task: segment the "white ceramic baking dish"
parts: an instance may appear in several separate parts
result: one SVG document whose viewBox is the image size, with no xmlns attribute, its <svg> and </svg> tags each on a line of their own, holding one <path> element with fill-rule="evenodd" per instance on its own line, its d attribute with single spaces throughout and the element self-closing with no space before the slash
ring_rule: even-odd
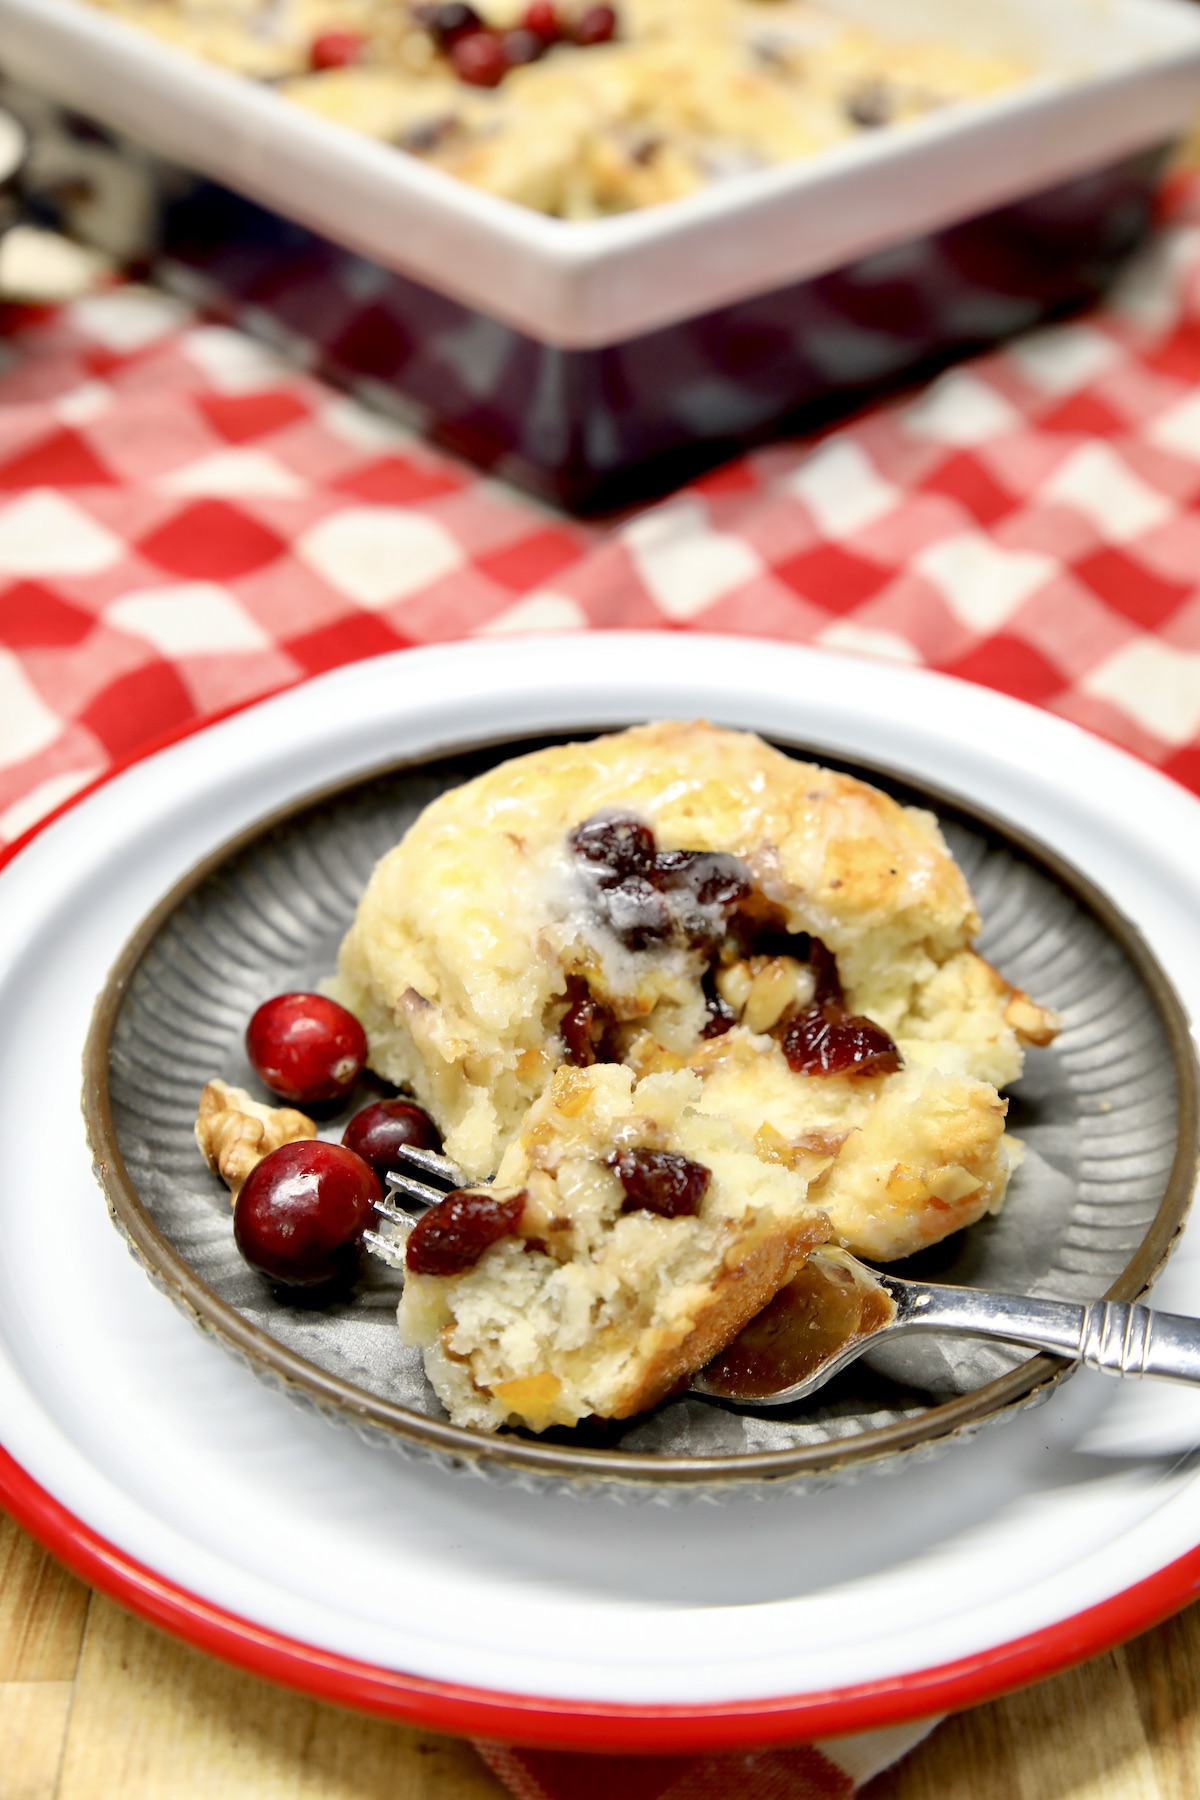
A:
<svg viewBox="0 0 1200 1800">
<path fill-rule="evenodd" d="M 639 213 L 585 223 L 553 220 L 484 194 L 407 155 L 295 108 L 272 90 L 197 61 L 79 0 L 0 0 L 0 69 L 22 81 L 398 277 L 397 291 L 383 304 L 402 319 L 405 340 L 456 342 L 477 316 L 487 323 L 472 380 L 477 400 L 483 368 L 503 368 L 511 393 L 481 417 L 414 372 L 403 345 L 358 344 L 341 295 L 336 330 L 354 355 L 311 319 L 291 329 L 316 339 L 334 372 L 395 391 L 422 420 L 482 460 L 500 464 L 571 503 L 611 490 L 613 478 L 705 444 L 712 450 L 761 432 L 789 412 L 1021 325 L 1093 294 L 1144 223 L 1154 168 L 1129 160 L 1170 144 L 1200 111 L 1200 9 L 1185 0 L 827 0 L 840 11 L 893 35 L 934 36 L 1022 57 L 1034 73 L 1022 86 L 854 140 L 814 159 L 734 177 L 691 197 Z M 968 292 L 952 319 L 927 303 L 945 268 L 926 264 L 917 296 L 930 318 L 896 348 L 874 342 L 889 326 L 857 293 L 847 337 L 842 294 L 813 293 L 827 277 L 866 265 L 897 246 L 937 246 L 941 232 L 1068 189 L 1075 197 L 1041 212 L 1036 243 L 1023 242 L 1014 278 L 982 283 L 1023 304 L 981 307 L 979 258 L 971 253 Z M 624 428 L 663 365 L 675 361 L 670 393 L 649 432 Z M 687 346 L 666 343 L 665 327 L 731 320 L 737 345 L 719 326 Z M 775 346 L 759 368 L 748 337 L 805 341 L 798 360 Z M 649 354 L 600 369 L 586 359 L 638 343 Z M 512 342 L 566 354 L 513 361 Z M 739 315 L 765 295 L 806 302 Z M 541 413 L 535 430 L 513 424 L 513 406 Z M 1124 171 L 1110 191 L 1090 180 L 1099 170 Z M 207 272 L 214 292 L 230 284 L 210 256 Z M 841 331 L 835 355 L 825 354 L 832 312 Z M 719 399 L 720 384 L 740 390 L 737 402 Z M 434 296 L 454 309 L 439 321 Z"/>
<path fill-rule="evenodd" d="M 1200 113 L 1200 11 L 1185 0 L 893 0 L 829 0 L 830 5 L 891 35 L 933 36 L 1022 56 L 1036 72 L 1026 85 L 981 101 L 954 105 L 903 128 L 871 134 L 812 160 L 731 178 L 697 195 L 652 210 L 591 222 L 559 222 L 486 195 L 419 161 L 293 107 L 270 89 L 199 62 L 79 0 L 0 0 L 0 64 L 18 78 L 382 264 L 548 342 L 573 349 L 609 344 L 826 270 L 1042 188 L 1169 137 Z"/>
</svg>

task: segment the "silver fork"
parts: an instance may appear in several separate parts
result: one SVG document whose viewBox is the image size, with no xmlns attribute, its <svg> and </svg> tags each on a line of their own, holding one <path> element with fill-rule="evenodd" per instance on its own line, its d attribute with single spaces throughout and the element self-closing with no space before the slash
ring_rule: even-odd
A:
<svg viewBox="0 0 1200 1800">
<path fill-rule="evenodd" d="M 1158 1311 L 1136 1303 L 1101 1301 L 1084 1304 L 913 1281 L 870 1269 L 844 1250 L 824 1246 L 813 1254 L 803 1275 L 781 1292 L 720 1356 L 690 1379 L 689 1392 L 727 1404 L 760 1407 L 782 1406 L 807 1398 L 876 1343 L 908 1332 L 931 1331 L 1004 1341 L 1072 1360 L 1118 1378 L 1156 1377 L 1200 1384 L 1200 1319 Z M 425 1178 L 400 1170 L 388 1176 L 389 1195 L 378 1208 L 387 1220 L 410 1229 L 422 1212 L 470 1181 L 452 1160 L 438 1153 L 404 1146 L 398 1155 Z M 849 1322 L 845 1334 L 824 1348 L 813 1334 L 822 1304 L 821 1284 Z M 368 1247 L 394 1266 L 403 1264 L 403 1240 L 367 1231 Z M 855 1301 L 860 1305 L 857 1326 L 852 1316 Z"/>
</svg>

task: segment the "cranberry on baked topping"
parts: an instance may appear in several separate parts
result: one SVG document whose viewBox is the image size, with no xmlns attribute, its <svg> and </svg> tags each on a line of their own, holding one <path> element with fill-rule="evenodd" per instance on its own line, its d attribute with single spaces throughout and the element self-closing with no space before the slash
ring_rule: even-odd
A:
<svg viewBox="0 0 1200 1800">
<path fill-rule="evenodd" d="M 517 27 L 503 34 L 501 42 L 506 65 L 510 68 L 522 66 L 535 62 L 545 54 L 548 47 L 547 41 L 541 34 L 524 27 Z"/>
<path fill-rule="evenodd" d="M 588 7 L 574 22 L 570 34 L 572 41 L 579 46 L 591 46 L 611 40 L 617 33 L 617 13 L 611 5 L 603 4 Z"/>
<path fill-rule="evenodd" d="M 605 1158 L 606 1164 L 616 1172 L 625 1192 L 624 1211 L 646 1210 L 667 1218 L 696 1215 L 710 1183 L 712 1173 L 707 1167 L 677 1153 L 643 1148 L 615 1150 Z"/>
<path fill-rule="evenodd" d="M 531 0 L 524 13 L 522 23 L 524 28 L 541 38 L 546 45 L 554 43 L 561 36 L 561 29 L 556 7 L 551 0 Z"/>
<path fill-rule="evenodd" d="M 527 1199 L 525 1190 L 506 1196 L 471 1190 L 458 1190 L 450 1194 L 421 1217 L 408 1236 L 405 1255 L 406 1266 L 414 1274 L 448 1276 L 456 1275 L 475 1265 L 490 1246 L 515 1232 Z"/>
<path fill-rule="evenodd" d="M 317 72 L 352 66 L 362 60 L 367 46 L 366 38 L 361 33 L 347 30 L 331 30 L 317 34 L 311 42 L 309 54 L 310 67 Z"/>
<path fill-rule="evenodd" d="M 463 0 L 443 0 L 443 3 L 423 6 L 418 9 L 416 15 L 420 23 L 424 25 L 441 48 L 447 49 L 458 37 L 483 30 L 484 21 L 474 7 Z"/>
<path fill-rule="evenodd" d="M 476 31 L 457 37 L 449 48 L 449 58 L 459 79 L 471 85 L 490 88 L 498 85 L 508 71 L 508 64 L 501 38 L 492 31 Z"/>
</svg>

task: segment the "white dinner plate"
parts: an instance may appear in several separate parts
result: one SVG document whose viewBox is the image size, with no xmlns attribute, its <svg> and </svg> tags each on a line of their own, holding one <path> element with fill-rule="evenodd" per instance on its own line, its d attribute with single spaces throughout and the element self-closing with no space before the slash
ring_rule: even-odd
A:
<svg viewBox="0 0 1200 1800">
<path fill-rule="evenodd" d="M 1048 842 L 1090 876 L 1142 931 L 1194 1019 L 1200 1000 L 1200 807 L 1182 788 L 1071 725 L 1002 696 L 921 671 L 755 641 L 654 634 L 605 634 L 408 651 L 340 670 L 185 737 L 119 773 L 50 823 L 0 872 L 0 1157 L 0 1499 L 74 1567 L 122 1600 L 203 1647 L 327 1697 L 495 1737 L 620 1749 L 748 1743 L 864 1728 L 974 1700 L 1093 1652 L 1184 1603 L 1200 1575 L 1200 1470 L 1185 1453 L 1200 1436 L 1200 1399 L 1185 1388 L 1125 1392 L 1082 1372 L 1045 1405 L 931 1463 L 824 1493 L 662 1509 L 525 1492 L 387 1456 L 270 1390 L 203 1338 L 148 1283 L 111 1226 L 91 1172 L 79 1108 L 80 1058 L 92 1002 L 119 948 L 156 899 L 216 843 L 295 796 L 364 767 L 502 735 L 692 715 L 801 739 L 950 788 Z M 1190 1226 L 1155 1295 L 1162 1304 L 1200 1313 L 1200 1228 Z"/>
</svg>

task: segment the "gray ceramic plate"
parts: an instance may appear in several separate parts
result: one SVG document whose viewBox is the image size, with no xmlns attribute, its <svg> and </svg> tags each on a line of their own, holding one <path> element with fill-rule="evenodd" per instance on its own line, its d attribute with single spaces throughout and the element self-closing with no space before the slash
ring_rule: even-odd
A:
<svg viewBox="0 0 1200 1800">
<path fill-rule="evenodd" d="M 809 1483 L 933 1450 L 1044 1395 L 1065 1370 L 1056 1360 L 961 1340 L 918 1338 L 867 1355 L 806 1406 L 756 1416 L 725 1411 L 685 1396 L 629 1422 L 536 1437 L 510 1432 L 491 1437 L 451 1426 L 394 1323 L 399 1276 L 368 1259 L 360 1285 L 345 1302 L 322 1308 L 282 1302 L 240 1259 L 233 1244 L 228 1194 L 199 1158 L 192 1131 L 199 1088 L 214 1075 L 257 1089 L 241 1045 L 246 1020 L 259 1001 L 281 990 L 310 987 L 327 973 L 373 864 L 433 796 L 533 742 L 373 772 L 295 803 L 218 849 L 167 895 L 126 946 L 99 999 L 85 1055 L 85 1114 L 97 1168 L 112 1214 L 152 1278 L 207 1331 L 291 1395 L 400 1449 L 478 1472 L 659 1496 L 688 1489 L 711 1496 L 765 1482 Z M 1141 1296 L 1166 1258 L 1186 1212 L 1197 1159 L 1197 1069 L 1185 1018 L 1172 988 L 1134 928 L 1080 874 L 1019 832 L 955 799 L 866 767 L 853 771 L 937 811 L 986 921 L 980 948 L 1010 978 L 1064 1015 L 1064 1030 L 1051 1050 L 1033 1051 L 1011 1098 L 1010 1123 L 1028 1149 L 1003 1211 L 899 1269 L 969 1285 L 1084 1300 Z M 364 1083 L 341 1118 L 379 1091 Z M 849 765 L 805 746 L 802 755 Z"/>
</svg>

